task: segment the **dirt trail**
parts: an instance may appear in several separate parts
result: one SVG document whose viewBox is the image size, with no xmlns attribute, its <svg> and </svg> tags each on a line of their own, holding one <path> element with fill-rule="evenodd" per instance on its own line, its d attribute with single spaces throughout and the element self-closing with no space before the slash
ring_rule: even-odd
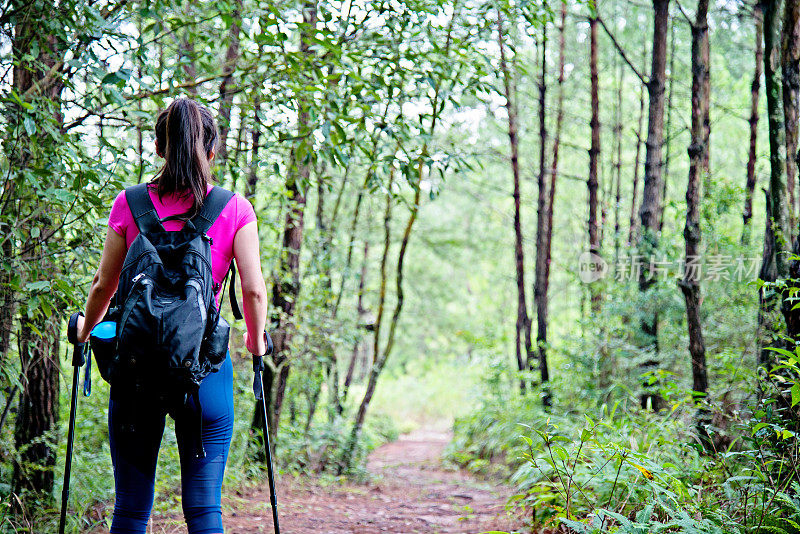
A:
<svg viewBox="0 0 800 534">
<path fill-rule="evenodd" d="M 374 476 L 374 481 L 363 485 L 355 484 L 320 486 L 313 479 L 282 476 L 277 480 L 281 530 L 287 534 L 315 534 L 430 533 L 473 534 L 493 530 L 513 531 L 514 521 L 508 518 L 503 505 L 511 493 L 508 488 L 477 481 L 465 473 L 444 470 L 441 466 L 441 453 L 451 437 L 447 433 L 415 432 L 377 449 L 369 456 L 368 469 Z M 224 521 L 227 534 L 273 533 L 267 489 L 265 484 L 263 490 L 225 497 L 223 507 Z M 155 519 L 152 532 L 158 534 L 178 534 L 187 532 L 181 517 Z"/>
</svg>

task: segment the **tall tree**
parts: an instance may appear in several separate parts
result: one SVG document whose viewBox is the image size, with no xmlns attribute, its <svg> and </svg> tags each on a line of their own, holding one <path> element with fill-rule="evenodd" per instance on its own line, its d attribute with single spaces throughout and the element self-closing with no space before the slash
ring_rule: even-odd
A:
<svg viewBox="0 0 800 534">
<path fill-rule="evenodd" d="M 789 273 L 788 252 L 790 250 L 788 238 L 788 212 L 785 158 L 785 138 L 782 103 L 782 87 L 780 69 L 780 17 L 782 0 L 762 0 L 760 4 L 764 17 L 764 69 L 768 122 L 770 158 L 770 170 L 768 194 L 767 230 L 765 234 L 764 252 L 760 278 L 766 282 L 774 282 L 778 279 L 786 279 Z M 779 297 L 773 289 L 762 286 L 759 290 L 759 328 L 761 335 L 760 363 L 766 365 L 771 361 L 771 351 L 765 350 L 776 343 L 781 344 L 780 338 L 783 328 L 779 323 L 777 311 Z"/>
<path fill-rule="evenodd" d="M 695 20 L 692 24 L 692 93 L 691 140 L 688 150 L 690 163 L 686 196 L 687 209 L 684 233 L 685 245 L 684 275 L 679 284 L 684 296 L 686 309 L 689 344 L 693 382 L 693 397 L 698 404 L 706 395 L 708 386 L 706 366 L 705 347 L 700 316 L 700 297 L 699 272 L 701 234 L 700 221 L 700 203 L 701 175 L 710 171 L 704 166 L 707 159 L 704 155 L 708 150 L 705 128 L 705 119 L 709 106 L 709 95 L 707 91 L 709 72 L 709 41 L 707 17 L 709 0 L 699 0 Z M 707 436 L 705 429 L 699 424 L 701 436 Z M 702 415 L 697 423 L 701 423 L 704 418 Z"/>
<path fill-rule="evenodd" d="M 638 240 L 638 220 L 636 216 L 637 212 L 638 188 L 640 172 L 640 160 L 643 134 L 642 136 L 645 102 L 645 92 L 644 88 L 640 88 L 639 93 L 639 111 L 636 131 L 635 129 L 636 145 L 633 172 L 632 192 L 628 238 L 627 245 L 632 245 Z M 643 64 L 646 59 L 646 48 L 643 54 Z"/>
<path fill-rule="evenodd" d="M 591 113 L 590 125 L 591 131 L 591 145 L 589 151 L 589 167 L 587 183 L 588 193 L 588 228 L 589 250 L 592 255 L 599 257 L 600 253 L 600 236 L 598 230 L 597 214 L 598 202 L 598 165 L 600 154 L 599 86 L 597 64 L 597 31 L 598 19 L 596 9 L 592 6 L 592 12 L 589 18 L 590 48 L 590 54 L 589 67 L 590 71 Z M 602 294 L 597 286 L 599 281 L 590 283 L 591 305 L 592 314 L 597 314 L 600 309 Z"/>
<path fill-rule="evenodd" d="M 565 54 L 565 36 L 566 3 L 562 3 L 559 30 L 559 59 L 558 82 L 556 111 L 557 115 L 552 152 L 552 162 L 550 172 L 550 182 L 547 186 L 547 202 L 539 216 L 544 218 L 544 232 L 541 244 L 539 244 L 537 234 L 537 259 L 534 295 L 537 317 L 537 344 L 540 373 L 543 391 L 543 404 L 547 407 L 550 403 L 550 393 L 547 385 L 549 381 L 549 370 L 547 357 L 548 341 L 547 335 L 548 321 L 548 295 L 552 245 L 553 215 L 558 167 L 560 142 L 563 120 L 563 93 Z"/>
<path fill-rule="evenodd" d="M 310 105 L 307 95 L 301 94 L 297 100 L 298 109 L 297 136 L 299 140 L 292 151 L 291 164 L 285 187 L 289 205 L 285 217 L 280 258 L 272 289 L 272 307 L 271 318 L 274 347 L 272 365 L 266 364 L 263 374 L 265 390 L 271 394 L 263 396 L 268 403 L 269 428 L 274 437 L 277 433 L 290 367 L 290 344 L 294 332 L 296 303 L 300 290 L 300 256 L 303 240 L 304 218 L 306 203 L 306 194 L 313 165 L 313 150 L 310 145 L 312 124 Z M 307 66 L 308 71 L 312 70 L 314 62 L 312 45 L 317 21 L 317 0 L 307 0 L 303 5 L 303 22 L 301 27 L 300 58 Z M 263 411 L 257 405 L 253 420 L 253 428 L 258 430 Z"/>
<path fill-rule="evenodd" d="M 641 234 L 639 238 L 639 252 L 646 260 L 656 252 L 658 245 L 658 235 L 660 216 L 662 207 L 662 157 L 664 114 L 664 102 L 669 0 L 653 0 L 654 14 L 651 73 L 647 85 L 649 101 L 648 118 L 648 132 L 646 144 L 644 186 L 642 201 L 639 211 L 641 226 Z M 642 365 L 642 371 L 653 371 L 658 365 L 658 311 L 654 306 L 652 312 L 643 313 L 641 328 L 643 336 L 642 347 L 653 354 Z M 641 403 L 643 407 L 651 406 L 655 410 L 661 409 L 661 400 L 651 385 L 644 390 L 641 396 Z M 639 289 L 643 298 L 650 298 L 646 295 L 655 281 L 651 273 L 646 269 L 642 269 L 639 279 Z"/>
<path fill-rule="evenodd" d="M 539 166 L 537 178 L 538 193 L 537 202 L 536 255 L 534 286 L 534 303 L 537 313 L 537 344 L 539 359 L 540 374 L 542 381 L 542 400 L 545 407 L 550 406 L 550 393 L 547 384 L 549 380 L 549 371 L 546 367 L 546 357 L 542 359 L 542 349 L 540 345 L 543 331 L 546 339 L 546 303 L 542 302 L 543 290 L 547 259 L 548 193 L 546 177 L 547 130 L 546 125 L 546 111 L 547 27 L 546 22 L 542 27 L 541 50 L 541 69 L 538 82 L 539 98 L 539 133 L 540 139 Z M 527 369 L 533 369 L 533 350 L 528 354 Z M 518 194 L 518 177 L 515 175 L 515 195 Z M 515 196 L 515 216 L 519 199 Z M 531 323 L 529 319 L 527 329 L 531 329 Z M 531 337 L 530 333 L 526 333 L 526 337 Z"/>
<path fill-rule="evenodd" d="M 31 191 L 30 175 L 37 175 L 37 187 L 54 186 L 61 175 L 52 149 L 63 123 L 60 98 L 64 85 L 62 77 L 56 74 L 63 63 L 66 45 L 59 22 L 66 19 L 66 7 L 49 2 L 35 3 L 15 2 L 14 8 L 18 13 L 12 44 L 14 90 L 27 104 L 16 106 L 15 132 L 20 138 L 13 145 L 9 168 L 16 176 L 13 192 L 18 220 L 22 221 L 17 229 L 27 238 L 20 249 L 14 251 L 34 281 L 53 280 L 59 270 L 47 248 L 58 230 L 58 209 L 48 208 L 39 191 Z M 14 504 L 27 503 L 26 496 L 49 499 L 53 489 L 57 438 L 55 434 L 59 412 L 59 377 L 58 342 L 60 330 L 59 309 L 39 309 L 35 299 L 29 299 L 20 307 L 19 350 L 22 385 L 14 436 L 19 459 L 15 464 L 11 482 L 12 492 L 18 496 Z M 40 132 L 23 126 L 29 120 L 37 121 L 38 117 L 27 115 L 36 112 L 31 102 L 36 99 L 41 116 L 54 119 L 55 132 Z M 49 22 L 40 25 L 45 16 Z"/>
<path fill-rule="evenodd" d="M 669 63 L 669 86 L 666 98 L 666 120 L 664 138 L 664 142 L 665 152 L 663 166 L 662 191 L 661 195 L 662 203 L 666 201 L 668 190 L 672 140 L 671 138 L 673 109 L 673 97 L 675 81 L 675 25 L 671 23 L 670 28 Z M 666 210 L 662 209 L 659 220 L 659 232 L 663 231 L 664 219 Z"/>
<path fill-rule="evenodd" d="M 761 3 L 756 3 L 753 9 L 753 15 L 755 26 L 755 61 L 754 74 L 751 86 L 751 108 L 749 121 L 750 133 L 745 196 L 745 202 L 743 212 L 742 244 L 750 244 L 750 221 L 752 217 L 752 208 L 753 198 L 757 177 L 756 173 L 757 147 L 757 137 L 759 117 L 759 102 L 760 82 L 763 64 L 763 13 Z"/>
<path fill-rule="evenodd" d="M 797 180 L 798 156 L 798 98 L 800 98 L 800 2 L 787 0 L 784 9 L 781 49 L 781 65 L 783 89 L 782 94 L 783 100 L 785 127 L 786 159 L 786 176 L 789 205 L 789 211 L 790 239 L 797 235 L 797 231 L 795 227 L 797 210 L 795 199 L 795 184 Z"/>
<path fill-rule="evenodd" d="M 514 217 L 513 221 L 515 240 L 515 256 L 517 295 L 517 317 L 515 325 L 515 351 L 519 371 L 527 370 L 532 357 L 532 348 L 530 322 L 528 314 L 525 290 L 525 280 L 524 257 L 521 211 L 519 156 L 517 130 L 517 114 L 515 102 L 515 83 L 513 73 L 508 64 L 506 57 L 504 38 L 505 34 L 502 13 L 498 9 L 498 41 L 500 53 L 500 61 L 508 123 L 508 132 L 513 183 Z M 521 392 L 525 394 L 526 388 L 525 381 L 521 378 L 520 383 Z M 543 174 L 540 178 L 540 184 L 544 182 Z M 523 355 L 523 342 L 525 355 Z"/>
<path fill-rule="evenodd" d="M 762 0 L 761 5 L 764 16 L 764 61 L 765 91 L 767 103 L 770 155 L 770 169 L 769 190 L 772 208 L 772 231 L 775 236 L 775 261 L 778 278 L 785 278 L 788 272 L 788 257 L 785 253 L 790 249 L 788 225 L 789 218 L 787 198 L 787 186 L 785 170 L 785 133 L 782 103 L 782 85 L 780 67 L 780 16 L 782 0 Z"/>
</svg>

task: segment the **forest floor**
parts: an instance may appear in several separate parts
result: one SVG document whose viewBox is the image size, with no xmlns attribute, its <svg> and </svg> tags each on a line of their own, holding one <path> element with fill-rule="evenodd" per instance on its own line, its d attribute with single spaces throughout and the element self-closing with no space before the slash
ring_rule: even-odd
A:
<svg viewBox="0 0 800 534">
<path fill-rule="evenodd" d="M 429 431 L 416 431 L 373 451 L 368 460 L 369 483 L 322 484 L 312 478 L 280 476 L 277 481 L 281 530 L 288 534 L 314 534 L 431 533 L 474 534 L 495 530 L 512 532 L 520 524 L 506 513 L 505 504 L 513 490 L 505 486 L 478 480 L 463 472 L 444 469 L 440 457 L 451 436 L 445 433 Z M 223 518 L 227 534 L 273 533 L 268 491 L 266 483 L 262 487 L 238 492 L 223 499 Z M 153 534 L 181 534 L 187 532 L 181 516 L 155 518 L 152 530 Z"/>
</svg>

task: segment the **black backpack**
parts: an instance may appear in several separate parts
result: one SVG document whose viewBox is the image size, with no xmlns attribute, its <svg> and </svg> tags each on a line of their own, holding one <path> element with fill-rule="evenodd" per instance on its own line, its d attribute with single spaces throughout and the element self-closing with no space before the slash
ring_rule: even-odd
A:
<svg viewBox="0 0 800 534">
<path fill-rule="evenodd" d="M 112 386 L 112 398 L 116 395 L 139 397 L 143 395 L 169 405 L 167 409 L 176 416 L 191 396 L 199 409 L 198 389 L 202 380 L 212 372 L 218 371 L 227 356 L 229 325 L 220 316 L 214 298 L 220 287 L 212 280 L 211 241 L 207 231 L 233 196 L 232 192 L 216 186 L 209 192 L 200 211 L 179 231 L 166 231 L 161 222 L 177 219 L 175 215 L 160 220 L 147 191 L 147 183 L 126 188 L 125 196 L 139 230 L 126 255 L 114 300 L 106 318 L 116 322 L 116 337 L 113 350 L 94 350 L 101 374 Z M 231 305 L 236 319 L 241 318 L 234 296 L 232 280 L 230 288 Z M 205 455 L 200 440 L 197 455 Z M 235 278 L 235 269 L 231 261 L 230 270 Z"/>
</svg>

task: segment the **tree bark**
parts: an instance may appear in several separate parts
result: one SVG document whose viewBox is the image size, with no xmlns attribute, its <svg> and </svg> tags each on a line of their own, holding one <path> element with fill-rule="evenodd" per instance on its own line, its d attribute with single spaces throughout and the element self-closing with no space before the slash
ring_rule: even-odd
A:
<svg viewBox="0 0 800 534">
<path fill-rule="evenodd" d="M 253 117 L 253 125 L 251 131 L 251 142 L 250 161 L 248 173 L 247 185 L 245 190 L 248 197 L 254 195 L 257 182 L 257 170 L 259 161 L 258 156 L 260 145 L 261 130 L 262 124 L 260 116 L 261 102 L 261 97 L 258 92 L 255 98 Z"/>
<path fill-rule="evenodd" d="M 769 282 L 787 278 L 789 273 L 788 257 L 786 253 L 790 250 L 788 239 L 788 213 L 784 153 L 786 148 L 782 104 L 782 87 L 779 61 L 780 57 L 780 11 L 783 0 L 762 0 L 760 4 L 764 15 L 764 61 L 765 91 L 767 102 L 770 157 L 769 198 L 768 227 L 765 233 L 764 256 L 762 262 L 762 280 Z M 780 337 L 783 327 L 778 323 L 779 316 L 776 309 L 781 304 L 789 304 L 781 299 L 775 289 L 762 287 L 760 291 L 759 328 L 761 335 L 760 363 L 767 366 L 773 360 L 772 352 L 766 349 L 772 346 L 783 346 Z"/>
<path fill-rule="evenodd" d="M 795 186 L 797 173 L 798 153 L 798 97 L 800 97 L 800 2 L 788 0 L 785 5 L 784 12 L 781 49 L 781 64 L 783 88 L 783 100 L 785 124 L 786 162 L 787 189 L 789 201 L 789 214 L 788 223 L 790 229 L 788 233 L 790 241 L 798 234 L 795 227 L 797 210 L 795 199 Z"/>
<path fill-rule="evenodd" d="M 26 302 L 20 316 L 20 327 L 18 339 L 22 386 L 15 426 L 15 445 L 19 456 L 11 480 L 12 492 L 20 498 L 12 501 L 15 506 L 28 504 L 27 496 L 31 497 L 31 503 L 41 503 L 40 499 L 51 500 L 54 483 L 54 471 L 58 438 L 56 433 L 59 413 L 59 344 L 60 310 L 54 309 L 48 314 L 42 309 L 28 309 Z M 37 7 L 21 2 L 15 6 L 20 13 L 11 45 L 14 59 L 13 86 L 18 95 L 27 95 L 35 84 L 38 88 L 38 105 L 44 110 L 49 104 L 59 129 L 63 123 L 60 100 L 64 83 L 58 78 L 46 74 L 64 59 L 66 44 L 56 35 L 40 35 L 36 21 L 45 13 L 58 17 L 65 16 L 63 8 L 55 4 L 38 7 L 43 13 L 36 13 Z M 48 240 L 43 238 L 30 243 L 27 252 L 21 251 L 23 261 L 29 266 L 34 265 L 40 279 L 56 278 L 57 267 L 45 249 Z M 18 172 L 27 167 L 38 156 L 30 153 L 31 139 L 23 139 L 10 157 L 10 166 Z M 53 235 L 55 213 L 51 211 L 32 217 L 23 230 L 27 235 L 35 225 L 45 235 Z M 27 58 L 33 41 L 38 41 L 39 52 L 36 58 Z M 47 133 L 38 133 L 43 148 Z M 22 198 L 22 185 L 15 192 Z M 35 211 L 37 207 L 28 205 L 28 209 Z M 39 162 L 44 167 L 48 162 Z M 46 175 L 42 179 L 52 178 Z"/>
<path fill-rule="evenodd" d="M 26 502 L 22 495 L 30 492 L 32 498 L 50 498 L 54 485 L 54 470 L 57 448 L 52 444 L 58 440 L 53 434 L 58 425 L 59 405 L 59 314 L 45 316 L 40 312 L 32 325 L 22 321 L 20 333 L 20 355 L 23 383 L 15 427 L 15 446 L 20 456 L 19 462 L 15 463 L 12 481 L 12 492 Z M 39 330 L 43 335 L 36 334 L 32 326 Z"/>
<path fill-rule="evenodd" d="M 761 3 L 756 3 L 753 13 L 755 24 L 755 70 L 751 86 L 751 110 L 749 122 L 750 130 L 750 138 L 748 158 L 745 197 L 745 203 L 743 213 L 743 220 L 742 243 L 746 245 L 750 243 L 750 221 L 752 217 L 752 205 L 754 192 L 757 179 L 755 168 L 757 157 L 757 135 L 759 116 L 759 94 L 763 63 L 763 13 Z"/>
<path fill-rule="evenodd" d="M 779 66 L 780 50 L 780 10 L 783 0 L 763 0 L 762 5 L 764 16 L 764 67 L 769 129 L 770 159 L 770 174 L 769 189 L 771 198 L 773 223 L 772 230 L 776 240 L 774 253 L 778 278 L 785 278 L 788 273 L 788 264 L 785 252 L 789 252 L 788 226 L 787 186 L 785 172 L 785 135 L 782 105 L 782 86 Z"/>
<path fill-rule="evenodd" d="M 759 304 L 757 320 L 758 324 L 758 365 L 767 366 L 772 360 L 773 353 L 769 348 L 780 344 L 779 329 L 775 328 L 776 318 L 776 292 L 763 285 L 759 290 Z M 777 278 L 777 269 L 775 259 L 775 252 L 776 240 L 773 232 L 772 201 L 768 189 L 763 189 L 766 200 L 766 220 L 762 258 L 762 262 L 759 273 L 759 279 L 765 282 L 774 282 Z"/>
<path fill-rule="evenodd" d="M 651 75 L 647 85 L 649 99 L 648 122 L 648 132 L 646 144 L 644 186 L 642 203 L 639 212 L 641 224 L 641 235 L 639 239 L 639 251 L 646 263 L 655 253 L 658 246 L 658 229 L 662 207 L 662 158 L 664 111 L 664 98 L 669 0 L 653 0 L 654 12 L 654 22 Z M 642 372 L 654 371 L 658 364 L 658 312 L 654 310 L 650 316 L 643 314 L 641 328 L 643 336 L 641 348 L 646 351 L 651 351 L 654 355 L 643 363 Z M 661 410 L 662 400 L 654 389 L 655 384 L 649 384 L 641 396 L 642 407 L 650 407 L 655 410 Z M 639 288 L 642 298 L 648 298 L 646 294 L 656 280 L 647 269 L 642 269 L 639 279 Z"/>
<path fill-rule="evenodd" d="M 595 10 L 589 19 L 590 47 L 590 58 L 591 114 L 590 124 L 591 132 L 591 144 L 589 152 L 589 165 L 587 185 L 588 193 L 588 229 L 589 251 L 595 258 L 600 256 L 600 237 L 598 231 L 597 215 L 598 203 L 598 165 L 600 154 L 599 88 L 597 64 L 597 15 Z M 599 286 L 600 282 L 596 281 L 589 284 L 591 311 L 592 315 L 596 317 L 600 310 L 602 296 Z"/>
<path fill-rule="evenodd" d="M 551 394 L 548 386 L 549 380 L 549 370 L 547 357 L 548 297 L 551 258 L 554 204 L 558 166 L 560 139 L 563 121 L 563 92 L 565 53 L 565 39 L 564 35 L 566 12 L 566 3 L 562 3 L 559 31 L 559 61 L 557 103 L 557 114 L 552 153 L 552 163 L 550 173 L 550 182 L 547 188 L 548 197 L 544 210 L 544 234 L 541 247 L 542 253 L 537 243 L 537 261 L 536 282 L 534 290 L 534 296 L 537 313 L 537 345 L 544 406 L 549 406 L 551 402 Z M 540 254 L 542 256 L 541 268 L 539 262 Z"/>
<path fill-rule="evenodd" d="M 664 138 L 665 154 L 663 165 L 662 194 L 661 193 L 662 204 L 666 202 L 668 191 L 669 172 L 671 156 L 671 135 L 672 127 L 673 95 L 675 72 L 674 64 L 675 60 L 675 24 L 670 25 L 669 70 L 670 71 L 669 82 L 669 87 L 666 102 L 666 112 L 667 116 L 666 121 Z M 665 210 L 662 208 L 659 219 L 659 233 L 663 229 Z"/>
<path fill-rule="evenodd" d="M 534 296 L 534 305 L 537 311 L 537 344 L 540 374 L 542 383 L 542 403 L 546 409 L 551 405 L 550 393 L 547 384 L 549 380 L 549 372 L 547 368 L 546 355 L 542 357 L 543 345 L 546 341 L 547 307 L 542 301 L 543 292 L 546 284 L 545 275 L 547 259 L 548 195 L 546 161 L 547 138 L 546 119 L 546 68 L 547 46 L 547 28 L 546 23 L 542 29 L 541 71 L 538 83 L 539 95 L 539 130 L 540 136 L 539 169 L 537 180 L 538 191 L 537 204 L 536 252 L 535 276 L 533 290 Z M 525 366 L 529 369 L 533 369 L 532 350 Z M 532 321 L 528 320 L 528 331 Z M 533 383 L 530 389 L 534 389 Z"/>
<path fill-rule="evenodd" d="M 366 311 L 363 305 L 363 300 L 369 253 L 369 240 L 364 240 L 364 248 L 363 259 L 359 281 L 357 296 L 357 313 L 360 318 L 364 316 Z M 346 401 L 350 386 L 352 382 L 355 368 L 359 353 L 359 347 L 361 343 L 358 340 L 354 342 L 351 358 L 348 367 L 343 386 L 342 391 L 340 407 L 341 414 L 341 407 Z M 370 325 L 366 327 L 369 328 L 375 329 L 375 325 Z"/>
<path fill-rule="evenodd" d="M 787 182 L 791 187 L 794 183 L 797 171 L 798 117 L 798 97 L 800 93 L 800 4 L 796 1 L 787 1 L 784 10 L 782 48 L 783 97 L 785 124 Z M 790 295 L 785 295 L 783 310 L 789 336 L 795 340 L 800 339 L 800 310 L 794 309 L 797 302 L 793 299 L 789 299 Z M 789 268 L 790 286 L 796 287 L 800 281 L 800 262 L 792 260 Z M 794 219 L 795 209 L 794 199 L 790 196 L 790 222 L 793 236 L 795 233 Z M 793 246 L 793 251 L 796 256 L 800 250 L 800 241 L 795 240 Z"/>
<path fill-rule="evenodd" d="M 704 155 L 708 149 L 707 145 L 705 121 L 709 105 L 708 83 L 709 71 L 709 40 L 707 18 L 709 0 L 699 0 L 695 21 L 692 27 L 692 88 L 691 141 L 688 148 L 689 164 L 689 171 L 686 197 L 687 209 L 684 233 L 685 245 L 684 275 L 679 284 L 685 299 L 689 345 L 693 383 L 693 398 L 698 405 L 706 396 L 708 385 L 706 366 L 705 347 L 700 316 L 701 291 L 699 283 L 700 271 L 694 268 L 700 264 L 701 229 L 700 224 L 701 175 L 709 170 L 703 166 L 707 160 Z M 698 422 L 698 431 L 703 443 L 710 447 L 710 442 L 704 424 L 706 417 L 701 407 Z"/>
<path fill-rule="evenodd" d="M 511 153 L 510 157 L 513 179 L 514 219 L 516 279 L 518 300 L 517 305 L 517 317 L 515 327 L 515 350 L 518 368 L 520 372 L 528 371 L 528 364 L 532 358 L 532 353 L 530 327 L 525 290 L 524 254 L 521 215 L 520 180 L 518 153 L 517 122 L 516 109 L 514 99 L 514 82 L 506 60 L 502 15 L 498 11 L 498 42 L 500 50 L 500 56 L 501 74 L 503 78 L 504 94 L 506 101 L 505 105 L 508 116 L 508 134 Z M 526 384 L 524 378 L 520 378 L 520 390 L 523 395 L 526 391 Z M 525 356 L 522 352 L 524 343 Z"/>
<path fill-rule="evenodd" d="M 640 88 L 639 111 L 636 133 L 636 147 L 633 171 L 633 177 L 628 242 L 629 247 L 638 241 L 638 220 L 636 216 L 637 212 L 638 198 L 638 187 L 640 167 L 640 161 L 642 142 L 642 135 L 644 118 L 645 90 Z M 643 63 L 646 63 L 646 47 L 643 53 Z"/>
<path fill-rule="evenodd" d="M 615 141 L 614 152 L 615 161 L 613 166 L 615 185 L 614 224 L 614 262 L 615 268 L 619 264 L 619 260 L 621 244 L 621 234 L 620 213 L 622 200 L 621 195 L 622 143 L 622 108 L 623 88 L 625 77 L 622 63 L 617 70 L 617 96 L 614 115 L 615 115 L 614 136 Z M 616 54 L 615 56 L 615 64 L 617 63 Z"/>
</svg>

